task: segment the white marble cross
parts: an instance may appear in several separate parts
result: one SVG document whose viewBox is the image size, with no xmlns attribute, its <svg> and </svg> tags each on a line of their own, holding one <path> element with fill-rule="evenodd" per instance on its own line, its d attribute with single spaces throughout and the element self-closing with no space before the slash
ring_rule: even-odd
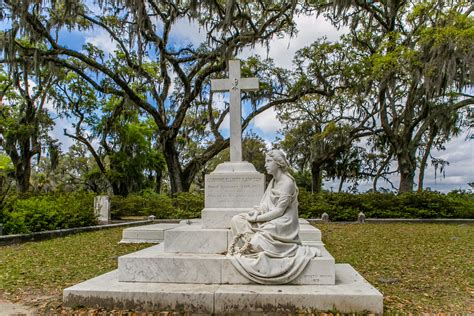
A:
<svg viewBox="0 0 474 316">
<path fill-rule="evenodd" d="M 241 121 L 242 117 L 241 112 L 241 90 L 248 91 L 254 91 L 258 90 L 259 82 L 257 78 L 241 78 L 240 64 L 240 60 L 229 60 L 229 78 L 223 79 L 217 79 L 211 80 L 211 91 L 222 92 L 230 91 L 230 162 L 238 162 L 242 161 L 242 127 Z"/>
</svg>

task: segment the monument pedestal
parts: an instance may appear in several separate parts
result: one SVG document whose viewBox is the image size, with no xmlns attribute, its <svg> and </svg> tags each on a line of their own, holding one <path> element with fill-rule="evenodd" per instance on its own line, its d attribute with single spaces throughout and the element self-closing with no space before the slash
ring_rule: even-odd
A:
<svg viewBox="0 0 474 316">
<path fill-rule="evenodd" d="M 247 162 L 240 162 L 236 163 L 230 162 L 225 162 L 218 165 L 214 171 L 210 174 L 205 176 L 205 207 L 202 213 L 202 222 L 203 228 L 230 228 L 230 222 L 233 216 L 241 213 L 248 212 L 255 206 L 259 204 L 264 192 L 265 180 L 264 175 L 256 171 L 255 167 L 251 164 Z"/>
<path fill-rule="evenodd" d="M 336 310 L 343 313 L 362 312 L 383 313 L 383 296 L 349 265 L 335 264 L 335 260 L 323 246 L 320 231 L 305 220 L 300 219 L 300 238 L 303 244 L 321 249 L 322 255 L 311 260 L 300 275 L 288 285 L 260 285 L 253 283 L 239 273 L 225 254 L 233 238 L 230 228 L 230 220 L 234 215 L 251 210 L 254 205 L 258 205 L 264 192 L 264 175 L 257 172 L 250 163 L 223 163 L 205 178 L 205 204 L 201 220 L 182 221 L 178 224 L 160 224 L 124 229 L 122 242 L 144 241 L 162 243 L 134 253 L 119 257 L 117 270 L 79 284 L 64 290 L 64 306 L 84 305 L 94 307 L 98 306 L 108 309 L 128 309 L 144 311 L 172 311 L 211 314 L 236 313 L 288 313 Z"/>
<path fill-rule="evenodd" d="M 64 290 L 64 303 L 68 306 L 81 306 L 100 307 L 110 310 L 137 310 L 146 312 L 167 311 L 185 312 L 195 314 L 207 314 L 278 313 L 293 314 L 332 311 L 336 310 L 343 313 L 367 312 L 371 313 L 382 314 L 383 310 L 383 298 L 381 293 L 373 287 L 358 273 L 349 264 L 335 264 L 335 271 L 336 280 L 334 285 L 303 285 L 209 284 L 163 283 L 123 282 L 118 281 L 118 269 L 76 285 Z"/>
</svg>

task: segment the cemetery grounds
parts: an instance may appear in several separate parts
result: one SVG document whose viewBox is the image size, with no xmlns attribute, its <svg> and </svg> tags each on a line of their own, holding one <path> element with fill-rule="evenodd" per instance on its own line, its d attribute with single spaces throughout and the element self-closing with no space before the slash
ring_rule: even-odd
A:
<svg viewBox="0 0 474 316">
<path fill-rule="evenodd" d="M 470 224 L 430 224 L 424 223 L 350 224 L 330 223 L 316 225 L 322 232 L 323 240 L 328 250 L 335 258 L 337 263 L 349 263 L 384 295 L 384 313 L 470 314 L 474 312 L 474 226 Z M 118 244 L 122 233 L 122 228 L 116 228 L 67 236 L 48 240 L 0 247 L 0 311 L 11 303 L 20 308 L 41 314 L 80 314 L 84 315 L 109 314 L 117 315 L 134 313 L 123 311 L 109 311 L 78 308 L 72 309 L 62 307 L 62 289 L 117 268 L 117 257 L 150 246 L 146 244 Z M 324 311 L 330 313 L 336 311 Z"/>
</svg>

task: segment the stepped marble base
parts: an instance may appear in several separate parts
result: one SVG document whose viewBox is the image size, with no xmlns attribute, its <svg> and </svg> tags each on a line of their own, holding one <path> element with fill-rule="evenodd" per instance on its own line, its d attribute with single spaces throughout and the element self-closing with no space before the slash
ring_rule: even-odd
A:
<svg viewBox="0 0 474 316">
<path fill-rule="evenodd" d="M 65 306 L 78 306 L 95 307 L 99 306 L 109 310 L 116 309 L 128 309 L 140 311 L 172 311 L 207 314 L 242 313 L 288 313 L 326 311 L 337 311 L 346 313 L 359 312 L 368 312 L 380 314 L 383 312 L 383 295 L 373 287 L 356 271 L 349 264 L 336 264 L 336 285 L 280 285 L 276 286 L 264 285 L 233 285 L 156 283 L 118 282 L 118 270 L 113 271 L 71 287 L 64 290 L 63 299 Z"/>
<path fill-rule="evenodd" d="M 179 223 L 163 223 L 127 228 L 123 230 L 122 239 L 119 243 L 162 243 L 165 239 L 165 234 L 170 235 L 166 242 L 167 247 L 166 251 L 175 252 L 197 252 L 196 248 L 188 243 L 194 243 L 205 244 L 209 238 L 209 234 L 213 231 L 225 238 L 228 246 L 233 237 L 229 231 L 230 237 L 224 237 L 224 228 L 214 228 L 212 229 L 204 227 L 204 220 L 198 219 L 191 220 L 184 220 Z M 314 245 L 322 245 L 321 240 L 321 234 L 320 230 L 313 226 L 306 220 L 300 218 L 300 238 L 303 244 Z M 210 243 L 208 248 L 204 248 L 200 249 L 201 253 L 223 253 L 227 248 L 221 240 L 215 240 Z M 184 244 L 180 239 L 185 238 L 187 234 L 193 234 L 187 237 L 192 236 L 200 240 L 184 239 Z"/>
<path fill-rule="evenodd" d="M 118 261 L 119 281 L 126 282 L 186 283 L 195 284 L 201 283 L 210 284 L 251 284 L 253 283 L 240 274 L 235 268 L 227 257 L 223 255 L 213 254 L 175 253 L 170 253 L 163 251 L 163 245 L 156 245 L 137 252 L 119 257 Z M 322 247 L 322 256 L 314 258 L 311 260 L 303 271 L 291 284 L 306 285 L 322 284 L 326 285 L 335 283 L 335 259 Z"/>
<path fill-rule="evenodd" d="M 123 230 L 122 235 L 122 240 L 118 243 L 159 243 L 163 242 L 164 238 L 164 231 L 175 228 L 181 224 L 175 223 L 160 223 L 158 224 L 146 225 L 127 228 Z"/>
</svg>

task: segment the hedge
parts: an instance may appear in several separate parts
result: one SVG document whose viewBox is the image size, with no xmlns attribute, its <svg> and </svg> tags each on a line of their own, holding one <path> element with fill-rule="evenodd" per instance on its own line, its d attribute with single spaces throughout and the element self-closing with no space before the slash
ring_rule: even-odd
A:
<svg viewBox="0 0 474 316">
<path fill-rule="evenodd" d="M 163 194 L 150 193 L 148 192 L 141 195 L 137 194 L 133 194 L 126 197 L 117 196 L 111 197 L 111 215 L 113 219 L 119 219 L 126 216 L 146 216 L 153 215 L 159 219 L 175 219 L 196 218 L 200 217 L 201 212 L 204 206 L 204 198 L 203 194 L 193 193 L 179 193 L 173 197 Z"/>
<path fill-rule="evenodd" d="M 299 216 L 305 218 L 320 218 L 325 211 L 332 221 L 355 221 L 359 212 L 363 212 L 368 218 L 474 218 L 474 193 L 453 192 L 448 194 L 427 191 L 420 193 L 409 193 L 397 195 L 390 193 L 373 193 L 357 194 L 324 192 L 319 194 L 312 194 L 301 188 L 299 196 Z M 0 213 L 0 219 L 5 234 L 27 233 L 48 230 L 95 225 L 97 221 L 93 211 L 93 201 L 94 197 L 93 193 L 76 192 L 74 193 L 55 193 L 39 195 L 32 195 L 10 196 L 4 203 Z M 126 197 L 115 196 L 111 198 L 111 210 L 113 219 L 119 219 L 126 216 L 144 216 L 155 215 L 157 219 L 186 218 L 199 218 L 204 205 L 204 195 L 197 193 L 180 193 L 173 197 L 165 195 L 147 192 L 142 194 L 133 194 Z"/>
<path fill-rule="evenodd" d="M 299 213 L 301 217 L 308 218 L 320 218 L 322 213 L 326 212 L 332 221 L 355 221 L 359 212 L 363 212 L 367 218 L 420 218 L 424 219 L 435 218 L 474 218 L 474 194 L 453 192 L 446 195 L 438 192 L 425 191 L 421 193 L 406 193 L 397 195 L 392 193 L 367 193 L 361 194 L 339 193 L 324 192 L 319 194 L 313 194 L 301 189 L 299 197 Z"/>
<path fill-rule="evenodd" d="M 370 193 L 358 194 L 325 192 L 317 194 L 312 194 L 301 188 L 299 196 L 299 216 L 305 218 L 320 218 L 325 211 L 332 221 L 355 221 L 359 212 L 363 212 L 367 218 L 474 218 L 474 194 L 453 192 L 448 194 L 427 191 L 420 193 L 407 193 L 398 195 L 391 193 Z M 172 198 L 166 195 L 151 194 L 143 195 L 132 195 L 125 197 L 112 197 L 112 218 L 119 218 L 123 216 L 143 216 L 154 215 L 158 218 L 195 218 L 200 217 L 201 211 L 204 206 L 204 199 L 203 194 L 191 193 L 181 193 Z"/>
<path fill-rule="evenodd" d="M 77 227 L 89 226 L 97 224 L 97 219 L 94 214 L 93 206 L 94 200 L 94 193 L 75 192 L 66 194 L 62 193 L 56 193 L 37 195 L 18 195 L 10 196 L 4 203 L 0 212 L 0 223 L 3 223 L 4 234 L 17 234 Z"/>
</svg>

